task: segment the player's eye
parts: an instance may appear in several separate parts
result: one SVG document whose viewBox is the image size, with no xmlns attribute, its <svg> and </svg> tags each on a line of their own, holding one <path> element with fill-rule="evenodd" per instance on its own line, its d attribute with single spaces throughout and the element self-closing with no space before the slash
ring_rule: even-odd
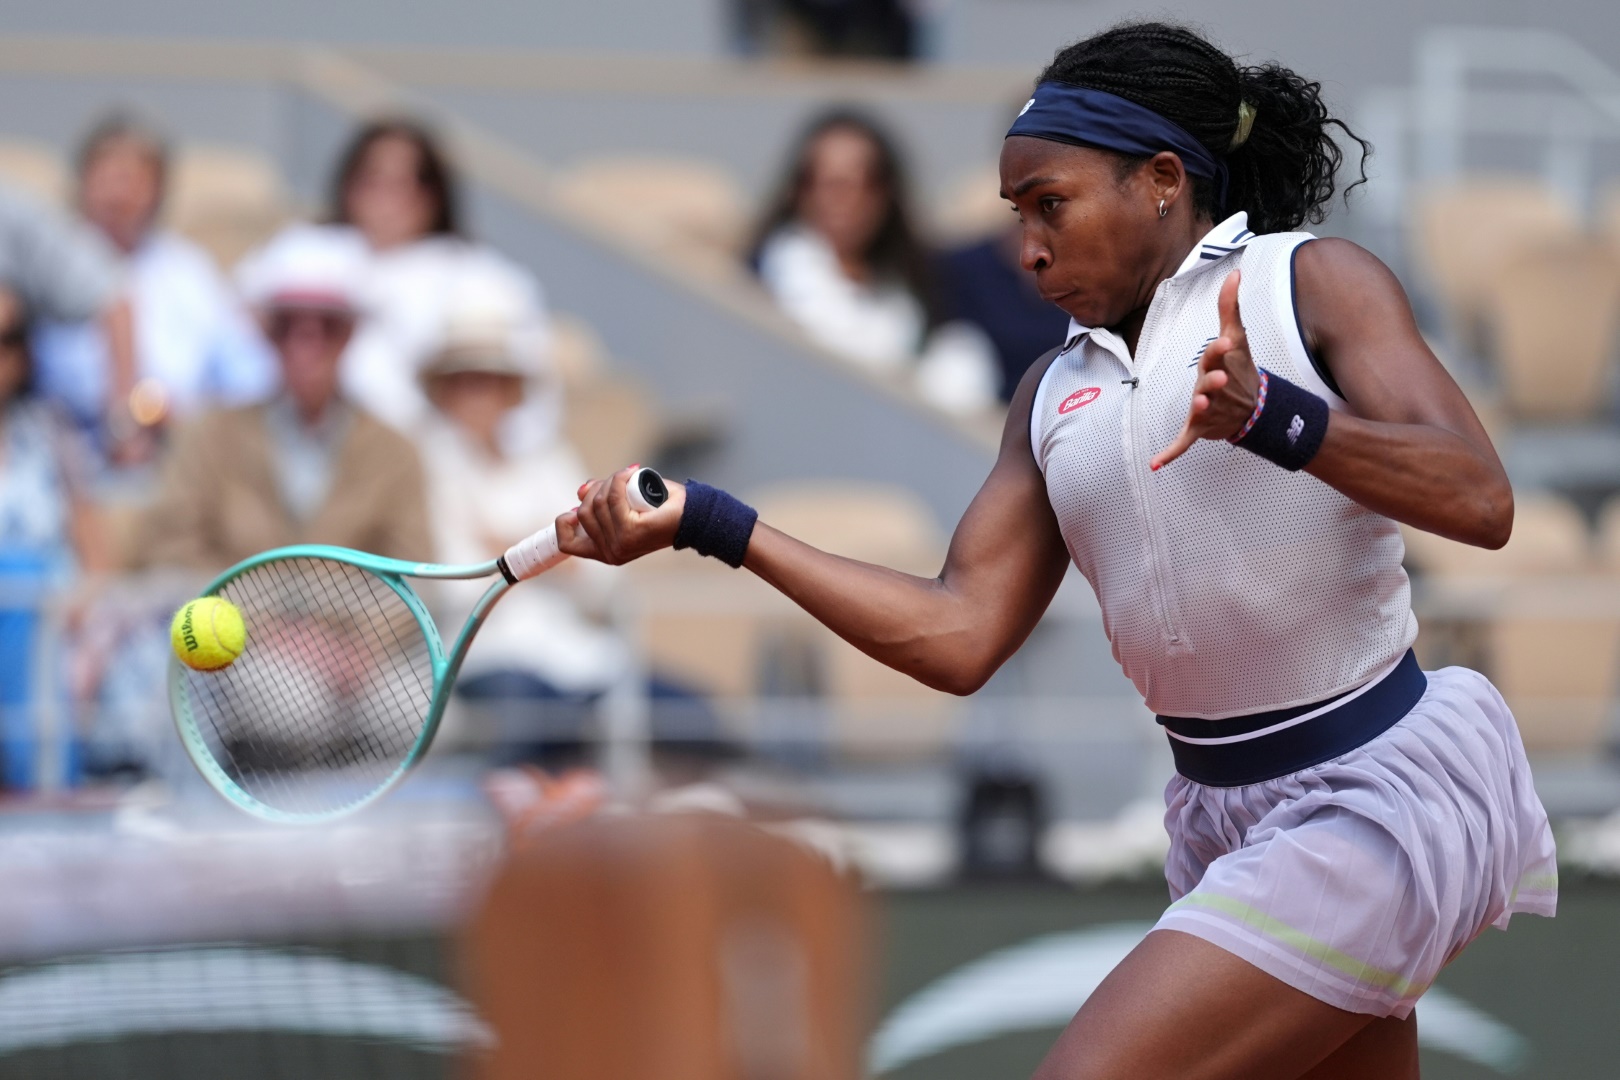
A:
<svg viewBox="0 0 1620 1080">
<path fill-rule="evenodd" d="M 1058 197 L 1049 195 L 1041 198 L 1038 203 L 1039 208 L 1043 214 L 1048 214 L 1054 211 L 1062 200 Z"/>
</svg>

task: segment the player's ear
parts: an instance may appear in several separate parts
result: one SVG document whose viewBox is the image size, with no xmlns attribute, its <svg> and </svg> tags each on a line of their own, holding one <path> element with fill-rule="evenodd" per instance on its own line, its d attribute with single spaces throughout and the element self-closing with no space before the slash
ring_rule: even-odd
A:
<svg viewBox="0 0 1620 1080">
<path fill-rule="evenodd" d="M 1190 192 L 1187 174 L 1179 156 L 1169 151 L 1161 151 L 1144 163 L 1143 168 L 1154 213 L 1159 216 L 1168 216 L 1169 210 Z"/>
</svg>

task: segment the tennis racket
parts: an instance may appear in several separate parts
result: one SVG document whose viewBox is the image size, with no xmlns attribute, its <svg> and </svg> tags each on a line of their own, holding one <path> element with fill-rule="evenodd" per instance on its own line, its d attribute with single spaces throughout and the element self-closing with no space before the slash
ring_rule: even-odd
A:
<svg viewBox="0 0 1620 1080">
<path fill-rule="evenodd" d="M 209 584 L 202 595 L 223 597 L 239 608 L 247 628 L 246 647 L 231 665 L 215 672 L 196 671 L 171 658 L 169 692 L 172 715 L 188 754 L 209 783 L 234 806 L 263 819 L 286 823 L 315 823 L 354 813 L 398 785 L 431 745 L 467 649 L 495 603 L 515 584 L 543 573 L 565 560 L 553 526 L 539 531 L 491 562 L 466 567 L 413 563 L 333 546 L 301 545 L 267 551 L 233 567 Z M 470 579 L 497 577 L 477 602 L 447 653 L 427 607 L 407 579 Z M 629 478 L 630 505 L 644 513 L 665 504 L 669 491 L 657 472 L 641 468 Z"/>
</svg>

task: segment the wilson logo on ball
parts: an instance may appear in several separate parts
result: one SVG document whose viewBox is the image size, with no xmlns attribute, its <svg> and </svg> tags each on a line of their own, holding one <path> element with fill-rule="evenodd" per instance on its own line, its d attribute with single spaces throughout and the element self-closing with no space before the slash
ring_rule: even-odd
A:
<svg viewBox="0 0 1620 1080">
<path fill-rule="evenodd" d="M 1074 392 L 1062 401 L 1058 407 L 1058 413 L 1066 414 L 1092 402 L 1101 395 L 1101 387 L 1089 387 Z"/>
</svg>

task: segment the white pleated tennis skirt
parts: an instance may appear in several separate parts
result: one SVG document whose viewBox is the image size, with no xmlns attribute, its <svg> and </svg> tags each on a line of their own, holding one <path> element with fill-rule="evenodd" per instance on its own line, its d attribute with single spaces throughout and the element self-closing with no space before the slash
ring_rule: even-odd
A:
<svg viewBox="0 0 1620 1080">
<path fill-rule="evenodd" d="M 1407 716 L 1370 742 L 1338 758 L 1280 778 L 1237 788 L 1209 787 L 1176 775 L 1166 790 L 1166 823 L 1172 842 L 1165 868 L 1173 902 L 1157 925 L 1206 939 L 1319 1000 L 1349 1011 L 1405 1018 L 1445 964 L 1487 926 L 1506 927 L 1513 913 L 1555 914 L 1557 879 L 1554 841 L 1512 715 L 1491 682 L 1473 670 L 1452 667 L 1428 674 L 1428 689 Z"/>
</svg>

